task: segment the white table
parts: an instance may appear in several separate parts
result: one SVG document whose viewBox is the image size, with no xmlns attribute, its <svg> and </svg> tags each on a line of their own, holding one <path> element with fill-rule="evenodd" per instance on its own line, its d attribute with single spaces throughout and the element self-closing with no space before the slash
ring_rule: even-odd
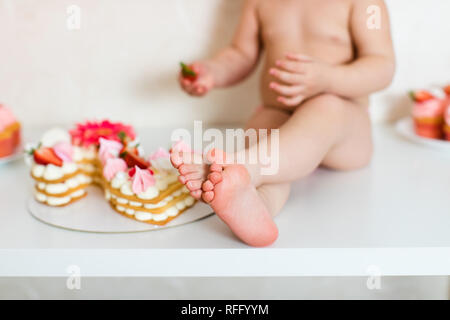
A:
<svg viewBox="0 0 450 320">
<path fill-rule="evenodd" d="M 32 182 L 25 164 L 19 161 L 0 168 L 0 276 L 67 276 L 67 266 L 76 265 L 84 276 L 347 276 L 384 275 L 450 275 L 450 157 L 415 145 L 398 136 L 390 126 L 380 126 L 373 129 L 377 147 L 371 168 L 349 173 L 333 172 L 321 169 L 306 179 L 295 183 L 289 202 L 276 220 L 280 233 L 279 239 L 272 247 L 261 249 L 250 248 L 239 242 L 216 216 L 182 227 L 152 232 L 129 234 L 97 234 L 68 231 L 49 226 L 36 220 L 27 212 L 26 201 L 30 194 Z M 140 130 L 145 145 L 150 149 L 169 139 L 170 129 L 147 129 Z M 33 136 L 42 130 L 26 131 L 26 136 Z"/>
</svg>

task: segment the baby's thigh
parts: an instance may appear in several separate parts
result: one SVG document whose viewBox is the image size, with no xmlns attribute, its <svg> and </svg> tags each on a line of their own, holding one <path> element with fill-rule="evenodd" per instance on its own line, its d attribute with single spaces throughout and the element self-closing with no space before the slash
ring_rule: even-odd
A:
<svg viewBox="0 0 450 320">
<path fill-rule="evenodd" d="M 343 123 L 344 121 L 342 138 L 329 151 L 324 158 L 321 164 L 322 166 L 337 170 L 352 170 L 365 167 L 370 163 L 373 152 L 373 147 L 370 116 L 367 108 L 349 100 L 340 99 L 342 104 Z"/>
<path fill-rule="evenodd" d="M 285 111 L 280 109 L 265 107 L 262 106 L 257 108 L 249 120 L 246 125 L 246 129 L 252 128 L 255 129 L 278 129 L 288 120 L 291 115 Z"/>
</svg>

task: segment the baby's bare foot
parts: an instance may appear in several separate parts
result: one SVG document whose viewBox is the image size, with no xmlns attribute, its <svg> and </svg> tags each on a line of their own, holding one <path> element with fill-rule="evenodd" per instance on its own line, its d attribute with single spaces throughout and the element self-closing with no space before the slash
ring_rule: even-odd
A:
<svg viewBox="0 0 450 320">
<path fill-rule="evenodd" d="M 203 163 L 202 155 L 198 153 L 190 152 L 182 152 L 174 150 L 171 153 L 171 161 L 173 166 L 178 169 L 179 173 L 180 174 L 178 178 L 181 183 L 185 185 L 189 189 L 191 196 L 198 200 L 202 199 L 201 198 L 202 192 L 201 188 L 202 184 L 206 179 L 208 171 L 208 166 Z"/>
<path fill-rule="evenodd" d="M 213 163 L 210 168 L 210 172 L 202 187 L 203 192 L 202 196 L 203 200 L 213 208 L 215 212 L 231 229 L 241 240 L 250 245 L 260 247 L 272 244 L 277 238 L 278 234 L 278 230 L 271 216 L 256 189 L 251 182 L 250 176 L 246 168 L 242 165 L 224 165 Z"/>
</svg>

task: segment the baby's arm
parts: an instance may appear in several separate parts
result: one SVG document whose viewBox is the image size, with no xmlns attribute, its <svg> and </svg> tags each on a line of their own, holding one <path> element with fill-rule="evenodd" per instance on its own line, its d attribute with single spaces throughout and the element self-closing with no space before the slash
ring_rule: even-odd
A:
<svg viewBox="0 0 450 320">
<path fill-rule="evenodd" d="M 215 56 L 209 60 L 196 62 L 193 65 L 194 70 L 198 72 L 199 76 L 197 81 L 190 83 L 180 78 L 182 87 L 189 93 L 195 95 L 203 95 L 210 89 L 214 87 L 226 87 L 237 83 L 242 80 L 253 71 L 258 61 L 260 54 L 259 25 L 256 13 L 256 2 L 259 0 L 246 0 L 239 25 L 232 42 L 230 46 L 222 50 Z"/>
<path fill-rule="evenodd" d="M 351 20 L 351 30 L 356 50 L 356 59 L 354 62 L 344 65 L 332 67 L 328 75 L 328 92 L 348 98 L 355 98 L 365 96 L 382 89 L 386 87 L 391 83 L 395 70 L 395 57 L 390 32 L 390 26 L 388 12 L 385 4 L 383 0 L 355 0 Z M 370 16 L 367 11 L 370 6 L 376 6 L 380 11 L 380 29 L 369 29 L 367 22 Z"/>
</svg>

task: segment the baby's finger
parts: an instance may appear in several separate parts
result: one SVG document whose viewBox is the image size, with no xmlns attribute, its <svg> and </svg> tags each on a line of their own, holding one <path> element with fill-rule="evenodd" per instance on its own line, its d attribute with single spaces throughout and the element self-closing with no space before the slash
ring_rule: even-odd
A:
<svg viewBox="0 0 450 320">
<path fill-rule="evenodd" d="M 186 90 L 190 87 L 192 86 L 192 82 L 186 79 L 180 74 L 178 78 L 178 80 L 182 88 Z"/>
<path fill-rule="evenodd" d="M 196 87 L 195 90 L 196 94 L 200 95 L 204 95 L 206 92 L 206 88 L 203 86 L 200 85 Z"/>
<path fill-rule="evenodd" d="M 272 89 L 276 92 L 280 94 L 285 96 L 290 97 L 296 96 L 303 92 L 304 88 L 305 87 L 300 85 L 288 86 L 282 85 L 278 83 L 275 82 L 271 82 L 269 86 Z"/>
<path fill-rule="evenodd" d="M 298 73 L 304 73 L 306 72 L 304 64 L 297 61 L 279 60 L 277 60 L 275 64 L 276 64 L 276 66 L 289 72 Z"/>
<path fill-rule="evenodd" d="M 304 97 L 300 95 L 292 98 L 288 98 L 281 96 L 277 98 L 277 101 L 287 106 L 292 107 L 298 106 L 304 99 Z"/>
<path fill-rule="evenodd" d="M 306 55 L 301 54 L 287 53 L 286 56 L 287 59 L 300 62 L 312 62 L 314 61 L 313 58 L 310 57 Z"/>
<path fill-rule="evenodd" d="M 303 77 L 301 74 L 297 74 L 284 71 L 281 70 L 276 68 L 271 68 L 269 72 L 269 74 L 288 84 L 298 84 L 302 82 Z"/>
</svg>

